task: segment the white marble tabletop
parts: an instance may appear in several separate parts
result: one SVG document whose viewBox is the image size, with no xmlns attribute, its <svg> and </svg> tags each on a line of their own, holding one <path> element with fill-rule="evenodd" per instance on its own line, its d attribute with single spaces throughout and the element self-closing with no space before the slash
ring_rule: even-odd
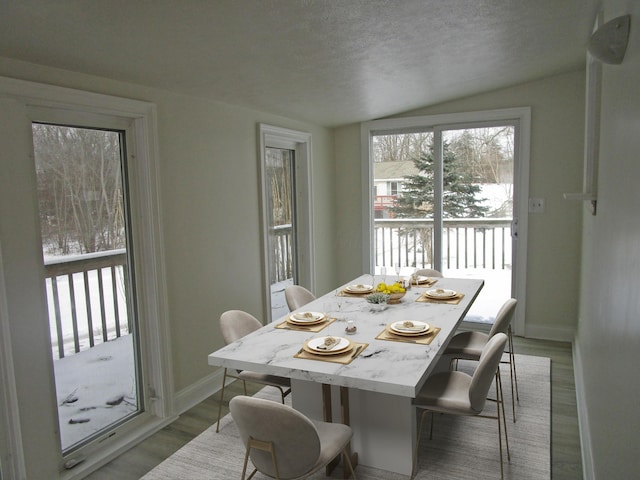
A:
<svg viewBox="0 0 640 480">
<path fill-rule="evenodd" d="M 284 318 L 270 324 L 232 344 L 208 355 L 208 365 L 256 371 L 280 376 L 413 398 L 435 366 L 441 353 L 483 286 L 483 280 L 468 279 L 440 278 L 434 288 L 452 289 L 465 295 L 458 305 L 415 302 L 426 289 L 422 287 L 411 287 L 399 304 L 391 305 L 383 312 L 371 312 L 371 305 L 363 298 L 336 296 L 335 291 L 322 296 L 299 310 L 325 312 L 340 318 L 320 332 L 316 333 L 275 328 Z M 368 347 L 348 365 L 307 359 L 293 358 L 307 339 L 328 335 L 345 337 L 355 342 L 368 343 Z M 429 346 L 375 339 L 388 323 L 402 320 L 414 320 L 426 322 L 442 329 Z M 350 284 L 372 284 L 371 275 L 364 275 L 342 286 L 337 291 Z M 358 332 L 350 336 L 344 332 L 347 320 L 353 320 Z M 389 274 L 385 279 L 392 283 L 397 277 Z M 379 276 L 375 276 L 376 283 L 383 279 Z"/>
</svg>

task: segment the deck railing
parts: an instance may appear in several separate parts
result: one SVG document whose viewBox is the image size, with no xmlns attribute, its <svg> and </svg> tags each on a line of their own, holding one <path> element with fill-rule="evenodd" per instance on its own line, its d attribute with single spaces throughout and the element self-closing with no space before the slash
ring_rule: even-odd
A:
<svg viewBox="0 0 640 480">
<path fill-rule="evenodd" d="M 485 218 L 475 219 L 457 218 L 443 220 L 443 252 L 442 265 L 448 269 L 460 269 L 477 268 L 502 270 L 511 268 L 511 218 Z M 374 219 L 374 234 L 376 249 L 375 266 L 392 266 L 398 263 L 403 267 L 432 268 L 434 264 L 433 253 L 433 221 L 429 219 Z M 283 225 L 273 229 L 272 247 L 276 264 L 272 270 L 272 284 L 292 278 L 292 232 L 291 225 Z"/>
<path fill-rule="evenodd" d="M 294 277 L 293 276 L 294 261 L 293 254 L 293 232 L 291 223 L 272 227 L 271 234 L 272 262 L 276 263 L 269 269 L 271 285 Z"/>
<path fill-rule="evenodd" d="M 448 269 L 465 269 L 472 268 L 495 269 L 509 269 L 511 265 L 511 226 L 512 222 L 510 218 L 498 218 L 464 219 L 443 219 L 442 266 Z M 392 266 L 398 264 L 403 267 L 432 268 L 434 264 L 433 251 L 433 221 L 429 219 L 375 219 L 374 230 L 376 250 L 376 266 Z"/>
<path fill-rule="evenodd" d="M 55 356 L 60 358 L 108 341 L 130 332 L 125 291 L 126 251 L 121 250 L 47 260 L 45 267 L 49 309 L 51 338 Z M 447 269 L 481 268 L 486 269 L 509 269 L 511 256 L 511 219 L 507 218 L 486 219 L 447 219 L 443 221 L 443 267 Z M 375 219 L 374 224 L 376 248 L 375 266 L 392 266 L 399 264 L 403 267 L 430 268 L 434 265 L 433 252 L 433 221 L 426 219 Z M 282 225 L 273 230 L 272 246 L 276 268 L 270 269 L 273 273 L 272 284 L 292 278 L 293 265 L 292 234 L 291 225 Z"/>
<path fill-rule="evenodd" d="M 46 287 L 49 310 L 49 321 L 54 358 L 59 358 L 91 348 L 96 344 L 106 342 L 130 332 L 126 301 L 125 267 L 127 260 L 126 251 L 122 249 L 112 251 L 68 257 L 53 258 L 45 262 Z"/>
</svg>

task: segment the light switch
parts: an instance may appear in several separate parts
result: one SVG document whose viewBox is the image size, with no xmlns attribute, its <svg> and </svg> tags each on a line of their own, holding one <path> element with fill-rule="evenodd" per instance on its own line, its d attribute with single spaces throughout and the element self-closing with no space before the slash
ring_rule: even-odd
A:
<svg viewBox="0 0 640 480">
<path fill-rule="evenodd" d="M 545 208 L 544 203 L 544 198 L 530 198 L 529 201 L 528 209 L 530 213 L 544 213 Z"/>
</svg>

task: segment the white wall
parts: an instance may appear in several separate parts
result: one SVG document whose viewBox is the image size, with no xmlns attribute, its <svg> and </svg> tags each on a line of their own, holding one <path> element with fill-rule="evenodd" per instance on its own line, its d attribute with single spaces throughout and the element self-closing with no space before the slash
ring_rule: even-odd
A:
<svg viewBox="0 0 640 480">
<path fill-rule="evenodd" d="M 546 213 L 529 215 L 529 226 L 527 274 L 527 299 L 525 316 L 527 336 L 568 340 L 573 338 L 578 316 L 579 271 L 580 267 L 581 204 L 564 200 L 563 193 L 581 191 L 583 149 L 585 77 L 584 71 L 577 71 L 525 84 L 406 113 L 402 116 L 438 114 L 528 106 L 532 108 L 530 172 L 530 196 L 545 198 Z M 341 209 L 337 212 L 338 224 L 339 279 L 345 281 L 361 272 L 361 256 L 356 254 L 362 239 L 361 211 L 360 200 L 361 196 L 360 131 L 359 124 L 335 129 L 336 160 L 343 175 L 338 181 L 337 198 Z"/>
<path fill-rule="evenodd" d="M 629 0 L 605 0 L 605 22 L 622 14 L 631 14 L 631 32 L 626 55 L 621 65 L 603 65 L 601 130 L 598 181 L 598 212 L 594 217 L 584 208 L 582 279 L 579 326 L 575 346 L 578 395 L 586 478 L 603 479 L 638 478 L 640 467 L 640 375 L 637 370 L 640 363 L 640 27 L 640 2 Z"/>
</svg>

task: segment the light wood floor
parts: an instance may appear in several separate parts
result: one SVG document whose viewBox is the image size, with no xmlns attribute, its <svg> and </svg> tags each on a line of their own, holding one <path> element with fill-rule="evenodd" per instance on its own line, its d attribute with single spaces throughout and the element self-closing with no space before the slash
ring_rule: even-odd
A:
<svg viewBox="0 0 640 480">
<path fill-rule="evenodd" d="M 551 447 L 552 479 L 557 480 L 582 479 L 582 469 L 571 345 L 567 343 L 537 340 L 514 337 L 516 353 L 531 355 L 550 357 L 552 361 L 551 374 L 552 420 L 552 443 Z M 154 467 L 217 421 L 218 395 L 214 395 L 183 414 L 174 422 L 86 478 L 92 480 L 137 480 Z M 237 382 L 225 391 L 226 401 L 223 406 L 223 416 L 228 413 L 228 400 L 234 395 L 242 393 L 242 387 Z M 462 324 L 469 328 L 485 329 L 484 327 Z M 255 393 L 256 388 L 249 393 Z"/>
</svg>

